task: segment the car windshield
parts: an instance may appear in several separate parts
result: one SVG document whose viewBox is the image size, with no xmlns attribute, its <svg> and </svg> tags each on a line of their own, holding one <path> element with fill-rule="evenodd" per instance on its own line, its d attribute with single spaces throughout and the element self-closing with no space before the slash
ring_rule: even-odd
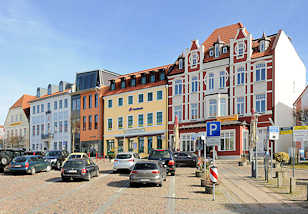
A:
<svg viewBox="0 0 308 214">
<path fill-rule="evenodd" d="M 157 160 L 170 159 L 170 155 L 168 150 L 164 150 L 160 151 L 156 150 L 154 150 L 150 153 L 149 158 L 151 160 Z"/>
<path fill-rule="evenodd" d="M 129 159 L 133 156 L 130 154 L 118 154 L 116 157 L 116 159 Z"/>
<path fill-rule="evenodd" d="M 154 163 L 136 163 L 134 169 L 137 170 L 152 170 L 157 169 L 157 165 Z"/>
<path fill-rule="evenodd" d="M 49 151 L 51 152 L 47 152 L 45 156 L 60 156 L 61 154 L 61 152 L 59 151 Z"/>
<path fill-rule="evenodd" d="M 75 168 L 84 167 L 85 165 L 85 161 L 79 160 L 81 161 L 69 161 L 65 162 L 64 166 L 62 167 L 66 168 L 70 167 Z"/>
<path fill-rule="evenodd" d="M 81 155 L 79 154 L 73 154 L 75 155 L 71 155 L 70 154 L 69 159 L 74 159 L 81 158 Z"/>
<path fill-rule="evenodd" d="M 25 162 L 27 160 L 26 157 L 16 157 L 14 160 L 14 162 L 20 163 L 21 162 Z"/>
</svg>

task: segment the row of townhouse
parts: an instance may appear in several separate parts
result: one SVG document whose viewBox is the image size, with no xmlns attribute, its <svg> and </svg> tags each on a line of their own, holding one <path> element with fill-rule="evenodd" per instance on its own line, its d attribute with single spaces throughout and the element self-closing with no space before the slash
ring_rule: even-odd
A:
<svg viewBox="0 0 308 214">
<path fill-rule="evenodd" d="M 238 116 L 233 120 L 224 120 L 222 124 L 221 143 L 216 149 L 221 157 L 238 157 L 249 149 L 249 130 L 252 114 L 258 115 L 258 148 L 261 153 L 268 144 L 266 128 L 272 124 L 282 127 L 294 126 L 294 121 L 292 107 L 293 102 L 305 85 L 305 67 L 295 50 L 289 37 L 281 30 L 275 34 L 254 39 L 241 22 L 217 29 L 200 45 L 197 40 L 193 40 L 190 47 L 171 64 L 124 75 L 120 75 L 106 70 L 100 70 L 77 73 L 75 83 L 71 84 L 60 81 L 58 86 L 49 85 L 47 89 L 37 88 L 37 96 L 30 100 L 28 113 L 29 123 L 28 128 L 30 139 L 30 150 L 41 150 L 62 149 L 89 152 L 93 154 L 105 155 L 111 152 L 133 151 L 148 154 L 152 148 L 163 149 L 174 148 L 174 125 L 176 115 L 179 121 L 180 151 L 196 151 L 197 147 L 196 142 L 197 137 L 205 135 L 206 122 L 214 120 L 220 117 Z M 281 136 L 277 145 L 276 151 L 287 151 L 291 141 L 290 136 Z"/>
</svg>

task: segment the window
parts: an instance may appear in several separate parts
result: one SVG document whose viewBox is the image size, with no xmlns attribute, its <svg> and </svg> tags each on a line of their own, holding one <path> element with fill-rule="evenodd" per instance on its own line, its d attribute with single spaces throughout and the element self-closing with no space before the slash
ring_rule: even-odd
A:
<svg viewBox="0 0 308 214">
<path fill-rule="evenodd" d="M 35 114 L 36 108 L 34 105 L 32 108 L 32 114 Z M 13 119 L 12 120 L 13 122 Z"/>
<path fill-rule="evenodd" d="M 139 114 L 138 117 L 138 125 L 139 127 L 143 127 L 144 123 L 144 115 L 143 114 Z"/>
<path fill-rule="evenodd" d="M 256 65 L 256 81 L 261 81 L 265 80 L 265 72 L 266 74 L 265 64 L 261 63 L 263 64 L 260 64 Z"/>
<path fill-rule="evenodd" d="M 123 117 L 119 117 L 118 120 L 118 129 L 122 129 L 123 127 Z"/>
<path fill-rule="evenodd" d="M 49 83 L 48 88 L 48 95 L 51 95 L 51 85 Z"/>
<path fill-rule="evenodd" d="M 107 140 L 107 152 L 113 151 L 115 146 L 114 145 L 114 140 Z"/>
<path fill-rule="evenodd" d="M 118 139 L 118 153 L 125 151 L 124 150 L 123 146 L 124 142 L 124 139 L 122 138 L 120 139 Z"/>
<path fill-rule="evenodd" d="M 59 103 L 59 109 L 62 109 L 62 105 L 63 103 L 62 102 L 64 101 L 60 100 Z"/>
<path fill-rule="evenodd" d="M 244 97 L 238 97 L 237 100 L 237 113 L 240 114 L 244 114 Z"/>
<path fill-rule="evenodd" d="M 159 135 L 157 137 L 157 149 L 162 149 L 162 137 L 163 136 Z"/>
<path fill-rule="evenodd" d="M 92 95 L 89 95 L 88 105 L 89 109 L 92 108 Z"/>
<path fill-rule="evenodd" d="M 228 48 L 227 47 L 223 47 L 222 51 L 224 55 L 226 52 L 227 54 Z"/>
<path fill-rule="evenodd" d="M 40 105 L 37 105 L 37 113 L 40 113 Z"/>
<path fill-rule="evenodd" d="M 91 130 L 92 128 L 92 115 L 89 115 L 88 122 L 88 130 Z"/>
<path fill-rule="evenodd" d="M 148 126 L 152 126 L 153 124 L 153 113 L 147 113 L 147 124 Z"/>
<path fill-rule="evenodd" d="M 123 106 L 123 98 L 118 98 L 118 106 Z"/>
<path fill-rule="evenodd" d="M 47 130 L 49 135 L 50 131 L 50 124 L 49 122 L 47 128 L 49 129 Z"/>
<path fill-rule="evenodd" d="M 57 110 L 57 101 L 54 101 L 54 110 Z"/>
<path fill-rule="evenodd" d="M 144 151 L 144 137 L 139 137 L 138 140 L 138 151 L 139 153 L 143 153 Z"/>
<path fill-rule="evenodd" d="M 62 127 L 63 129 L 62 122 L 63 121 L 60 121 L 59 124 L 59 132 L 62 133 Z"/>
<path fill-rule="evenodd" d="M 133 96 L 128 96 L 128 105 L 132 105 L 133 103 Z"/>
<path fill-rule="evenodd" d="M 260 52 L 264 52 L 265 50 L 265 42 L 263 39 L 260 43 L 259 50 L 260 48 Z"/>
<path fill-rule="evenodd" d="M 243 151 L 249 151 L 249 134 L 248 130 L 243 130 Z"/>
<path fill-rule="evenodd" d="M 195 54 L 192 54 L 192 66 L 196 66 L 197 65 L 198 57 L 197 53 L 193 53 Z"/>
<path fill-rule="evenodd" d="M 85 132 L 86 128 L 86 116 L 83 116 L 83 129 Z"/>
<path fill-rule="evenodd" d="M 157 100 L 162 100 L 162 96 L 163 92 L 160 90 L 161 91 L 157 91 Z"/>
<path fill-rule="evenodd" d="M 59 150 L 62 150 L 62 142 L 59 142 Z"/>
<path fill-rule="evenodd" d="M 153 101 L 153 94 L 154 93 L 150 92 L 146 95 L 148 96 L 147 100 L 148 98 L 148 101 Z"/>
<path fill-rule="evenodd" d="M 215 74 L 211 73 L 209 75 L 209 90 L 213 90 L 214 88 L 214 75 Z"/>
<path fill-rule="evenodd" d="M 68 121 L 66 119 L 64 122 L 64 132 L 68 132 Z"/>
<path fill-rule="evenodd" d="M 57 122 L 54 122 L 54 132 L 55 134 L 58 130 L 58 126 Z"/>
<path fill-rule="evenodd" d="M 214 55 L 214 51 L 212 50 L 209 51 L 209 56 L 212 57 Z"/>
<path fill-rule="evenodd" d="M 176 80 L 175 83 L 175 95 L 181 95 L 182 93 L 182 80 Z"/>
<path fill-rule="evenodd" d="M 113 81 L 115 80 L 111 81 L 110 86 L 110 90 L 115 90 L 115 81 Z"/>
<path fill-rule="evenodd" d="M 108 108 L 112 108 L 112 100 L 108 100 Z"/>
<path fill-rule="evenodd" d="M 121 80 L 121 87 L 122 89 L 126 87 L 126 82 L 124 78 Z"/>
<path fill-rule="evenodd" d="M 198 109 L 197 108 L 197 104 L 195 103 L 193 104 L 191 104 L 191 119 L 195 120 L 196 118 L 197 120 L 197 113 Z"/>
<path fill-rule="evenodd" d="M 61 81 L 59 85 L 59 91 L 62 92 L 63 90 L 63 82 Z"/>
<path fill-rule="evenodd" d="M 177 117 L 179 122 L 180 121 L 182 120 L 182 106 L 175 106 L 174 111 L 174 119 L 176 115 Z"/>
<path fill-rule="evenodd" d="M 143 94 L 139 94 L 138 97 L 138 101 L 139 103 L 143 103 Z"/>
<path fill-rule="evenodd" d="M 66 99 L 68 98 L 64 99 L 64 108 L 68 108 L 68 99 Z"/>
<path fill-rule="evenodd" d="M 142 74 L 141 79 L 141 84 L 146 84 L 146 75 L 144 74 Z"/>
<path fill-rule="evenodd" d="M 151 83 L 155 82 L 155 73 L 153 71 L 150 76 L 150 81 Z"/>
<path fill-rule="evenodd" d="M 223 89 L 225 86 L 225 71 L 221 71 L 220 74 L 220 89 Z"/>
<path fill-rule="evenodd" d="M 44 112 L 44 104 L 41 104 L 41 112 Z"/>
<path fill-rule="evenodd" d="M 219 45 L 217 43 L 215 46 L 215 57 L 219 57 Z"/>
<path fill-rule="evenodd" d="M 98 115 L 95 115 L 94 120 L 94 126 L 95 124 L 94 128 L 97 129 L 98 129 Z"/>
<path fill-rule="evenodd" d="M 44 124 L 41 124 L 41 134 L 44 135 Z M 24 136 L 26 136 L 26 129 L 24 129 Z"/>
<path fill-rule="evenodd" d="M 217 114 L 217 101 L 214 99 L 213 99 L 209 101 L 209 116 L 211 117 L 215 117 Z"/>
<path fill-rule="evenodd" d="M 108 119 L 108 127 L 107 125 L 108 129 L 108 130 L 112 130 L 112 119 Z"/>
<path fill-rule="evenodd" d="M 133 116 L 128 116 L 128 128 L 132 128 L 133 126 Z"/>
<path fill-rule="evenodd" d="M 83 109 L 86 109 L 86 96 L 83 96 Z"/>
<path fill-rule="evenodd" d="M 39 136 L 40 133 L 40 125 L 37 125 L 37 136 Z M 17 132 L 16 132 L 16 136 L 17 136 Z M 16 130 L 16 131 L 18 131 Z"/>
<path fill-rule="evenodd" d="M 135 87 L 136 85 L 136 78 L 135 77 L 131 77 L 130 83 L 131 87 Z"/>
<path fill-rule="evenodd" d="M 220 146 L 220 151 L 234 151 L 235 149 L 235 135 L 233 130 L 229 130 L 227 131 L 223 131 L 221 132 L 220 141 L 221 141 Z"/>
<path fill-rule="evenodd" d="M 99 107 L 98 106 L 98 94 L 95 94 L 95 108 Z"/>
<path fill-rule="evenodd" d="M 183 59 L 179 59 L 179 69 L 183 69 Z"/>
<path fill-rule="evenodd" d="M 197 92 L 198 90 L 198 77 L 194 76 L 196 77 L 192 77 L 192 92 Z"/>
<path fill-rule="evenodd" d="M 238 56 L 243 56 L 244 50 L 244 44 L 245 43 L 241 42 L 239 44 L 238 42 L 237 53 L 238 51 Z"/>
<path fill-rule="evenodd" d="M 57 150 L 57 142 L 54 142 L 54 150 Z"/>
<path fill-rule="evenodd" d="M 226 112 L 226 106 L 227 108 L 226 103 L 226 99 L 225 98 L 221 98 L 220 101 L 220 116 L 226 116 L 227 115 Z"/>
<path fill-rule="evenodd" d="M 256 95 L 256 112 L 260 113 L 265 112 L 265 96 L 264 94 L 262 95 Z"/>
<path fill-rule="evenodd" d="M 160 81 L 165 80 L 165 73 L 164 72 L 160 72 L 159 77 L 159 79 Z"/>
<path fill-rule="evenodd" d="M 150 154 L 151 150 L 152 152 L 153 146 L 153 138 L 154 137 L 151 136 L 147 137 L 148 141 L 148 154 Z"/>
<path fill-rule="evenodd" d="M 157 125 L 161 125 L 163 121 L 163 113 L 161 112 L 157 112 L 156 115 L 156 119 Z"/>
<path fill-rule="evenodd" d="M 237 75 L 237 84 L 240 85 L 244 84 L 245 80 L 244 81 L 245 77 L 245 72 L 243 67 L 239 67 L 241 68 L 238 68 Z"/>
<path fill-rule="evenodd" d="M 50 112 L 51 107 L 49 102 L 47 105 L 48 112 L 49 110 Z"/>
</svg>

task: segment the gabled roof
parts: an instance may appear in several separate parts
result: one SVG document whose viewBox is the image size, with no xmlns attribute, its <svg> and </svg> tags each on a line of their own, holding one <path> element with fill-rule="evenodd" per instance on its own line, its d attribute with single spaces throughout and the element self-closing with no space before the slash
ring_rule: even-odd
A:
<svg viewBox="0 0 308 214">
<path fill-rule="evenodd" d="M 251 58 L 257 58 L 262 57 L 273 54 L 275 46 L 274 48 L 274 45 L 275 39 L 278 38 L 278 34 L 274 34 L 274 35 L 269 36 L 268 35 L 267 40 L 270 41 L 270 45 L 269 46 L 265 51 L 261 52 L 257 51 L 253 51 Z M 255 49 L 253 48 L 258 48 L 260 44 L 258 43 L 260 43 L 260 39 L 255 39 L 257 40 L 253 40 L 252 48 Z"/>
<path fill-rule="evenodd" d="M 53 93 L 49 95 L 48 94 L 38 97 L 34 97 L 34 99 L 33 99 L 29 102 L 34 102 L 40 100 L 51 97 L 64 94 L 69 92 L 70 90 L 71 89 L 66 89 L 62 91 L 58 91 Z"/>
<path fill-rule="evenodd" d="M 297 104 L 297 103 L 302 97 L 307 90 L 308 86 L 308 84 L 305 88 L 296 100 L 293 104 L 293 106 Z"/>
<path fill-rule="evenodd" d="M 117 77 L 113 80 L 117 80 L 115 81 L 119 80 L 124 77 L 127 78 L 125 77 L 129 77 L 133 75 L 137 76 L 142 74 L 140 73 L 146 73 L 152 71 L 156 71 L 160 69 L 164 69 L 168 70 L 170 66 L 171 68 L 172 64 L 167 64 L 169 65 L 165 65 L 156 67 L 143 70 L 136 72 L 123 75 Z"/>
<path fill-rule="evenodd" d="M 31 107 L 30 106 L 29 102 L 35 99 L 37 97 L 25 94 L 15 102 L 10 108 L 11 109 L 19 107 L 22 107 L 24 109 Z"/>
</svg>

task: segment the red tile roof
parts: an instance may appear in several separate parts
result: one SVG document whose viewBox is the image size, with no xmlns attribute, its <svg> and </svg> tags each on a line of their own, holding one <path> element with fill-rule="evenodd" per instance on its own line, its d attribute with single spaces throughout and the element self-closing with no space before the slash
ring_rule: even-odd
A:
<svg viewBox="0 0 308 214">
<path fill-rule="evenodd" d="M 29 102 L 35 99 L 37 97 L 25 94 L 17 100 L 10 108 L 11 109 L 19 107 L 22 107 L 24 109 L 31 107 L 30 106 Z"/>
<path fill-rule="evenodd" d="M 38 97 L 34 97 L 36 98 L 31 101 L 32 102 L 36 101 L 50 97 L 57 96 L 55 95 L 60 95 L 66 93 L 70 91 L 70 89 L 65 89 L 67 90 L 63 90 L 61 93 L 60 91 L 53 93 L 49 95 L 48 94 Z"/>
<path fill-rule="evenodd" d="M 251 58 L 257 58 L 266 56 L 271 55 L 273 54 L 274 50 L 274 42 L 277 37 L 278 39 L 277 34 L 275 34 L 273 35 L 268 37 L 270 40 L 270 44 L 268 48 L 263 52 L 255 51 L 253 51 Z M 257 49 L 259 46 L 259 38 L 258 40 L 254 40 L 253 43 L 252 47 Z"/>
</svg>

